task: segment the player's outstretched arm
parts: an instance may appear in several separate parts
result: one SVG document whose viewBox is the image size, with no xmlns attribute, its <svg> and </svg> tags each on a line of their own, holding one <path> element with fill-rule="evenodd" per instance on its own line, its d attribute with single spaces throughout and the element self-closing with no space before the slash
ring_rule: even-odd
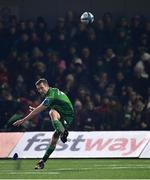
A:
<svg viewBox="0 0 150 180">
<path fill-rule="evenodd" d="M 19 120 L 12 124 L 15 126 L 19 126 L 21 125 L 26 121 L 27 121 L 31 119 L 36 115 L 46 109 L 46 107 L 44 105 L 40 104 L 40 105 L 32 110 L 32 112 L 31 112 L 25 117 Z"/>
</svg>

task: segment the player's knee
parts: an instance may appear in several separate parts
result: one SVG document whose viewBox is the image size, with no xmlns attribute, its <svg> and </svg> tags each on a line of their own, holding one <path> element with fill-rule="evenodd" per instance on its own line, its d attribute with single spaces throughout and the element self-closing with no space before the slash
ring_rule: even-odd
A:
<svg viewBox="0 0 150 180">
<path fill-rule="evenodd" d="M 59 113 L 55 110 L 50 110 L 49 114 L 51 118 L 51 120 L 56 120 L 60 119 L 60 117 Z"/>
</svg>

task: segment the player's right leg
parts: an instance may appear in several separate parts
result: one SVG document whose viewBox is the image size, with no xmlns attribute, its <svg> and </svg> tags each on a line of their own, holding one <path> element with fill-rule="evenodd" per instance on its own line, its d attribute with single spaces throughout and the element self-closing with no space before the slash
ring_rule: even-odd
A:
<svg viewBox="0 0 150 180">
<path fill-rule="evenodd" d="M 52 137 L 52 138 L 51 142 L 46 151 L 43 157 L 37 164 L 35 167 L 35 169 L 43 169 L 44 168 L 44 164 L 47 160 L 51 154 L 52 154 L 55 149 L 57 143 L 60 135 L 60 133 L 59 133 L 56 131 L 55 131 Z"/>
<path fill-rule="evenodd" d="M 60 137 L 61 141 L 65 143 L 66 141 L 67 143 L 67 139 L 69 132 L 68 134 L 68 130 L 72 124 L 74 119 L 74 117 L 73 113 L 68 115 L 63 115 L 63 117 L 61 121 L 65 129 L 64 133 L 60 135 Z"/>
<path fill-rule="evenodd" d="M 67 137 L 69 133 L 68 132 L 65 128 L 60 119 L 61 119 L 61 116 L 58 111 L 54 110 L 56 109 L 51 109 L 49 113 L 49 114 L 51 118 L 52 124 L 55 130 L 59 133 L 60 133 L 60 138 L 63 143 L 67 142 Z"/>
</svg>

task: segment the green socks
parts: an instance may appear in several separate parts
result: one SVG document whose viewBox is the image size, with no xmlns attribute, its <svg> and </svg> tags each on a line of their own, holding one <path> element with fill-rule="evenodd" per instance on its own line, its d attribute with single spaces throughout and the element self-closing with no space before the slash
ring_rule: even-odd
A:
<svg viewBox="0 0 150 180">
<path fill-rule="evenodd" d="M 52 120 L 52 124 L 54 128 L 56 131 L 57 132 L 54 132 L 58 134 L 57 136 L 59 137 L 59 134 L 60 134 L 64 132 L 65 130 L 65 129 L 62 123 L 60 123 L 62 122 L 58 120 L 54 120 L 53 122 Z M 43 158 L 42 158 L 45 163 L 49 157 L 55 149 L 56 146 L 52 145 L 49 145 L 47 149 L 45 154 L 44 154 Z"/>
<path fill-rule="evenodd" d="M 62 133 L 66 130 L 65 129 L 61 122 L 62 121 L 57 120 L 53 120 L 52 123 L 52 124 L 54 128 L 57 132 Z"/>
<path fill-rule="evenodd" d="M 51 155 L 55 148 L 55 146 L 49 145 L 49 147 L 47 149 L 45 154 L 43 158 L 42 158 L 44 162 L 46 162 L 50 155 Z"/>
</svg>

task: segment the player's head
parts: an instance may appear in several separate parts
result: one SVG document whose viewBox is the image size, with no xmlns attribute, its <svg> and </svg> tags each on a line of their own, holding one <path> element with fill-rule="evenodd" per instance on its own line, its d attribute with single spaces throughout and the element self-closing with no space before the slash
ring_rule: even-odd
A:
<svg viewBox="0 0 150 180">
<path fill-rule="evenodd" d="M 46 79 L 42 78 L 38 80 L 35 84 L 38 91 L 41 95 L 46 95 L 48 91 L 49 87 L 48 81 Z"/>
</svg>

